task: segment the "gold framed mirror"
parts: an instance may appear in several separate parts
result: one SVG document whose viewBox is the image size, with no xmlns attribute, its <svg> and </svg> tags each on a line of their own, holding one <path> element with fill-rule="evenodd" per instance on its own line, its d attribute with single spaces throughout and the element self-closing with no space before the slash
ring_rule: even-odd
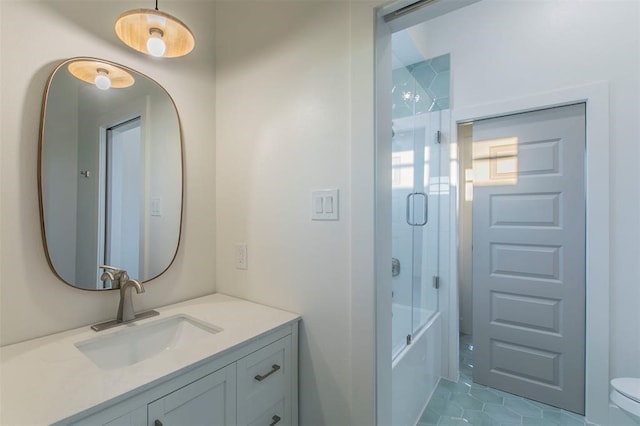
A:
<svg viewBox="0 0 640 426">
<path fill-rule="evenodd" d="M 175 103 L 165 89 L 149 77 L 125 66 L 102 59 L 78 57 L 63 61 L 51 73 L 44 90 L 40 128 L 38 164 L 38 187 L 43 244 L 48 262 L 55 275 L 69 285 L 86 290 L 111 289 L 111 282 L 101 280 L 101 265 L 109 265 L 126 270 L 131 277 L 143 281 L 152 280 L 166 271 L 175 260 L 181 236 L 184 185 L 182 129 Z"/>
</svg>

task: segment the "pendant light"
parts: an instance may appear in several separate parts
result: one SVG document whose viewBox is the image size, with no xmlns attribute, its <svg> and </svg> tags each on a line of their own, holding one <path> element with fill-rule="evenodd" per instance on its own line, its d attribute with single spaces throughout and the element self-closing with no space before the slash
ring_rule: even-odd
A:
<svg viewBox="0 0 640 426">
<path fill-rule="evenodd" d="M 124 88 L 133 85 L 135 81 L 134 77 L 128 72 L 123 69 L 113 65 L 95 60 L 78 60 L 69 63 L 67 67 L 68 71 L 75 77 L 90 84 L 94 84 L 98 89 L 107 90 L 110 88 Z"/>
<path fill-rule="evenodd" d="M 193 34 L 185 24 L 173 16 L 158 10 L 158 0 L 155 9 L 137 9 L 128 11 L 120 15 L 115 23 L 115 32 L 123 43 L 140 52 L 157 57 L 181 57 L 192 51 L 195 45 L 195 40 Z"/>
</svg>

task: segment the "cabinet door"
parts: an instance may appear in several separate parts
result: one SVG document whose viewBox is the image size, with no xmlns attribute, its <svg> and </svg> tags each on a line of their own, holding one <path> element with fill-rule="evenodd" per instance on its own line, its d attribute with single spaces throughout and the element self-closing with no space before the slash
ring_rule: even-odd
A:
<svg viewBox="0 0 640 426">
<path fill-rule="evenodd" d="M 236 421 L 236 365 L 232 364 L 224 368 L 204 377 L 153 402 L 148 405 L 148 426 L 197 426 L 204 425 L 218 426 L 235 425 Z"/>
<path fill-rule="evenodd" d="M 146 404 L 128 412 L 129 409 L 119 406 L 101 411 L 95 414 L 70 423 L 62 422 L 57 424 L 73 426 L 143 426 L 147 425 L 147 407 Z"/>
<path fill-rule="evenodd" d="M 104 426 L 133 426 L 142 425 L 146 424 L 147 414 L 145 407 L 141 407 L 133 411 L 117 418 L 104 424 Z"/>
<path fill-rule="evenodd" d="M 255 424 L 271 425 L 269 424 L 286 425 L 291 424 L 291 370 L 292 366 L 291 357 L 291 336 L 289 335 L 237 361 L 238 377 L 238 425 L 243 426 Z"/>
<path fill-rule="evenodd" d="M 288 405 L 285 397 L 271 406 L 252 420 L 248 426 L 291 426 L 291 420 L 289 414 L 284 407 Z"/>
</svg>

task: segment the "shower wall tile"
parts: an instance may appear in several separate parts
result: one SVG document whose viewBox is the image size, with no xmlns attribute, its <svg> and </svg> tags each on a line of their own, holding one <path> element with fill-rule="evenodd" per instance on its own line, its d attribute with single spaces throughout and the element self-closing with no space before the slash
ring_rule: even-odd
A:
<svg viewBox="0 0 640 426">
<path fill-rule="evenodd" d="M 431 82 L 427 91 L 434 99 L 438 100 L 449 97 L 449 90 L 450 74 L 448 70 L 437 74 Z"/>
<path fill-rule="evenodd" d="M 450 108 L 450 55 L 446 54 L 400 68 L 393 70 L 393 91 L 392 95 L 393 103 L 392 115 L 394 119 L 412 116 Z"/>
</svg>

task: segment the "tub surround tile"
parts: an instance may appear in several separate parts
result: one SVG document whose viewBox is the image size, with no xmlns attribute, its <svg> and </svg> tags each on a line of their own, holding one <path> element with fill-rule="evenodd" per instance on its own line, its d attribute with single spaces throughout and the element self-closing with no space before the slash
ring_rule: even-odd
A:
<svg viewBox="0 0 640 426">
<path fill-rule="evenodd" d="M 415 115 L 449 108 L 450 104 L 449 98 L 450 88 L 450 54 L 444 55 L 395 69 L 392 76 L 394 90 L 392 95 L 393 101 L 393 119 L 398 119 Z"/>
</svg>

